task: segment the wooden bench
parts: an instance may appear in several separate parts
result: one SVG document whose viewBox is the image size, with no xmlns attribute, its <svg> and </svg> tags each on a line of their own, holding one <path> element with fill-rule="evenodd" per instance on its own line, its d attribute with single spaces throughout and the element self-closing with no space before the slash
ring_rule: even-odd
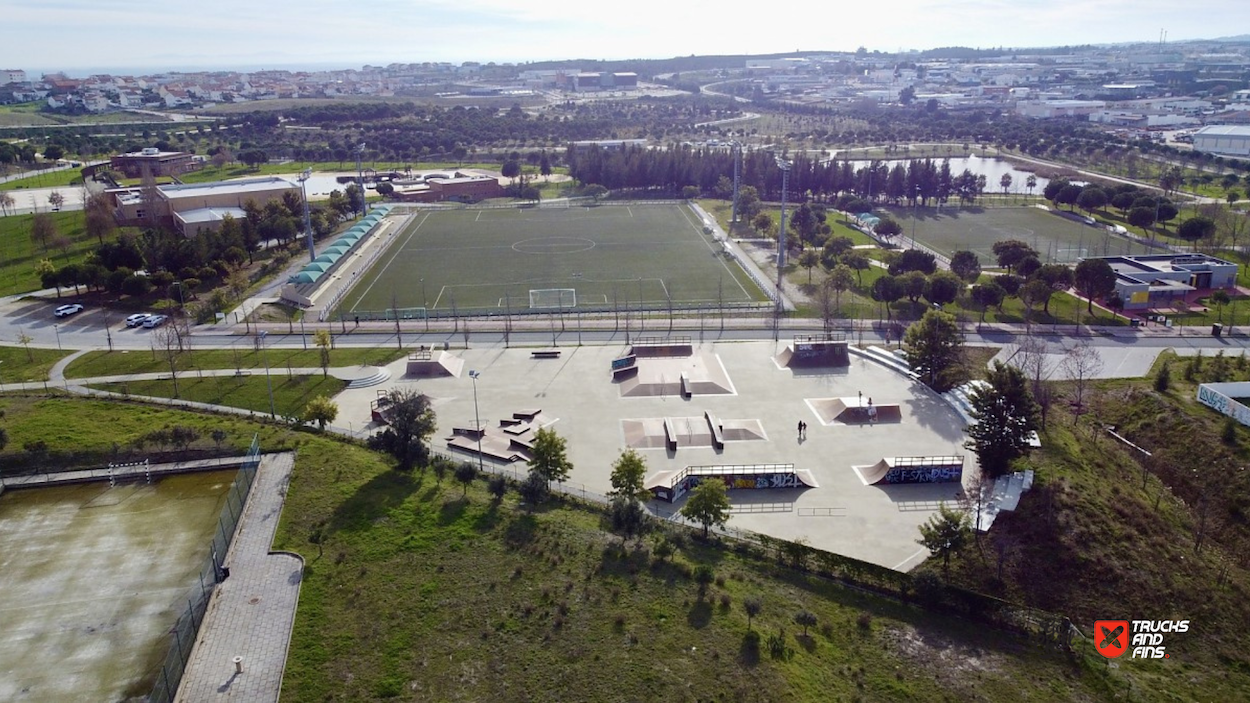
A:
<svg viewBox="0 0 1250 703">
<path fill-rule="evenodd" d="M 561 356 L 561 350 L 539 350 L 531 352 L 531 357 L 537 359 L 555 359 Z"/>
</svg>

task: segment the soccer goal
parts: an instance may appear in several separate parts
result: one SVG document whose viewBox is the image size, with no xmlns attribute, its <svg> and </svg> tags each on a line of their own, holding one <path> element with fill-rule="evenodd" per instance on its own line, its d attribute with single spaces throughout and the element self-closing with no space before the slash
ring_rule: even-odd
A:
<svg viewBox="0 0 1250 703">
<path fill-rule="evenodd" d="M 534 309 L 565 309 L 577 307 L 576 289 L 566 288 L 568 289 L 529 289 L 529 308 Z"/>
</svg>

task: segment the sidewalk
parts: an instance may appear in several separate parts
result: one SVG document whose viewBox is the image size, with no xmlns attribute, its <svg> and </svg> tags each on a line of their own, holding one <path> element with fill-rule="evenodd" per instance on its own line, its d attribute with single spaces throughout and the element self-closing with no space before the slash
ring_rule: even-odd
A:
<svg viewBox="0 0 1250 703">
<path fill-rule="evenodd" d="M 294 464 L 293 453 L 263 456 L 236 532 L 235 538 L 224 563 L 231 573 L 214 591 L 181 682 L 175 701 L 189 703 L 205 701 L 231 700 L 258 703 L 278 701 L 302 581 L 303 561 L 298 555 L 270 552 Z M 241 657 L 242 674 L 237 672 L 234 657 Z"/>
</svg>

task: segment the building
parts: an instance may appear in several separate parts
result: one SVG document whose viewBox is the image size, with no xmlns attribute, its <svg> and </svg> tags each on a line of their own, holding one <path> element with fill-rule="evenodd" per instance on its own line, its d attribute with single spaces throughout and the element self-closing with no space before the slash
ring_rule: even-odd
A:
<svg viewBox="0 0 1250 703">
<path fill-rule="evenodd" d="M 276 177 L 260 177 L 249 179 L 206 183 L 157 186 L 152 198 L 144 198 L 143 188 L 127 188 L 107 191 L 113 196 L 116 205 L 115 216 L 119 224 L 141 226 L 154 220 L 160 225 L 172 228 L 188 237 L 207 231 L 216 231 L 226 214 L 238 220 L 245 216 L 244 205 L 251 200 L 262 206 L 273 200 L 281 200 L 289 193 L 301 198 L 301 188 L 295 183 Z M 148 212 L 148 208 L 155 208 L 155 213 Z"/>
<path fill-rule="evenodd" d="M 198 165 L 194 160 L 192 154 L 183 152 L 167 152 L 152 148 L 145 148 L 139 152 L 133 152 L 112 157 L 110 161 L 110 169 L 122 173 L 128 178 L 144 177 L 145 168 L 154 177 L 164 177 L 175 176 L 197 169 Z"/>
<path fill-rule="evenodd" d="M 575 153 L 583 153 L 588 152 L 597 147 L 601 150 L 606 151 L 623 151 L 633 148 L 645 148 L 647 144 L 647 139 L 617 139 L 613 140 L 592 140 L 576 141 L 570 142 L 570 146 Z"/>
<path fill-rule="evenodd" d="M 1185 296 L 1194 291 L 1231 287 L 1235 285 L 1238 266 L 1234 263 L 1204 254 L 1174 254 L 1094 257 L 1106 260 L 1117 276 L 1115 288 L 1124 302 L 1126 310 L 1142 310 L 1170 305 L 1173 299 Z"/>
<path fill-rule="evenodd" d="M 506 191 L 495 177 L 457 172 L 452 176 L 426 177 L 424 187 L 396 191 L 394 195 L 397 199 L 413 202 L 442 202 L 446 201 L 465 202 L 475 202 L 486 199 L 504 197 Z"/>
<path fill-rule="evenodd" d="M 0 71 L 0 85 L 22 83 L 26 83 L 26 75 L 24 70 L 16 69 L 5 69 Z"/>
<path fill-rule="evenodd" d="M 1238 125 L 1210 125 L 1197 130 L 1193 135 L 1193 146 L 1195 150 L 1230 156 L 1250 156 L 1250 126 Z"/>
</svg>

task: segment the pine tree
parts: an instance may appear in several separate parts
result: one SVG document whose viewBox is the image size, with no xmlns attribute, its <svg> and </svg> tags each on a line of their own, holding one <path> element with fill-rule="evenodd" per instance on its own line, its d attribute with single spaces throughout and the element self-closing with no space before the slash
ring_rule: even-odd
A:
<svg viewBox="0 0 1250 703">
<path fill-rule="evenodd" d="M 971 393 L 972 416 L 978 421 L 966 430 L 970 438 L 965 445 L 977 454 L 982 472 L 988 477 L 997 477 L 1007 472 L 1012 461 L 1027 452 L 1030 435 L 1037 429 L 1040 417 L 1040 410 L 1031 393 L 1023 371 L 997 361 L 988 375 L 988 385 L 979 387 Z"/>
</svg>

